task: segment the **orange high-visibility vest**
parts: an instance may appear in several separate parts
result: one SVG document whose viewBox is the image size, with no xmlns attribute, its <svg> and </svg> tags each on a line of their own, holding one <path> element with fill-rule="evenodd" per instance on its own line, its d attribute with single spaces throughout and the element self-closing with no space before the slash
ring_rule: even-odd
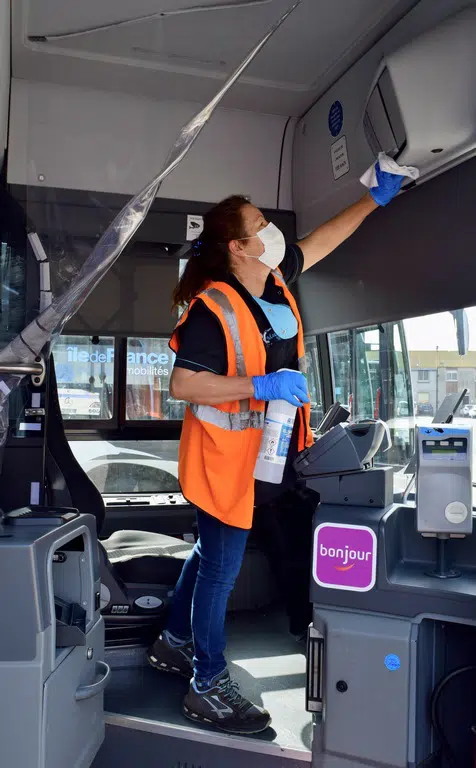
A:
<svg viewBox="0 0 476 768">
<path fill-rule="evenodd" d="M 251 529 L 254 504 L 254 482 L 253 475 L 264 427 L 265 402 L 252 399 L 213 406 L 190 404 L 186 408 L 179 451 L 179 479 L 184 496 L 193 504 L 228 525 L 244 529 Z M 187 319 L 188 313 L 196 300 L 201 299 L 221 324 L 226 342 L 228 366 L 227 375 L 249 377 L 265 375 L 266 351 L 262 335 L 254 317 L 246 303 L 236 290 L 225 282 L 213 282 L 192 301 L 177 325 L 170 342 L 171 349 L 175 352 L 179 350 L 178 328 Z M 298 323 L 297 347 L 300 371 L 305 372 L 305 350 L 302 323 L 297 305 L 279 272 L 273 272 L 273 278 L 281 286 Z M 313 444 L 313 439 L 310 427 L 310 406 L 297 410 L 300 421 L 299 451 Z"/>
</svg>

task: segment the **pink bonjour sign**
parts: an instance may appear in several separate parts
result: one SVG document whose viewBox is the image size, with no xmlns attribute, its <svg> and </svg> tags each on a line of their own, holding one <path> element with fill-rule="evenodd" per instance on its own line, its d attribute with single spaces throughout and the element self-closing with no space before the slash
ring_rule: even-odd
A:
<svg viewBox="0 0 476 768">
<path fill-rule="evenodd" d="M 367 527 L 329 523 L 323 523 L 315 530 L 313 576 L 318 585 L 327 588 L 362 592 L 371 590 L 376 584 L 377 539 L 373 530 Z"/>
</svg>

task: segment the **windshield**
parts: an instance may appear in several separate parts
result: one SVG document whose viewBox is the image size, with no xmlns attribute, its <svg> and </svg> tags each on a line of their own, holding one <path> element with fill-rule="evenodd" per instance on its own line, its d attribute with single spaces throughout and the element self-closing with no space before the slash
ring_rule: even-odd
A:
<svg viewBox="0 0 476 768">
<path fill-rule="evenodd" d="M 77 440 L 70 443 L 73 452 L 79 463 L 101 493 L 108 494 L 141 493 L 150 494 L 179 492 L 178 473 L 178 441 L 156 440 L 132 440 L 122 441 L 110 440 Z"/>
</svg>

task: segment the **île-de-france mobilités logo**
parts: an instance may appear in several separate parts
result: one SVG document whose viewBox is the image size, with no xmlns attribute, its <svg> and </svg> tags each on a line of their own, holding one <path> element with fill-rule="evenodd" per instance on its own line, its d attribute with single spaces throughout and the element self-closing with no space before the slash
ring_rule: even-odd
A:
<svg viewBox="0 0 476 768">
<path fill-rule="evenodd" d="M 315 530 L 314 549 L 313 576 L 318 585 L 327 588 L 362 592 L 371 590 L 375 586 L 376 578 L 377 546 L 377 539 L 373 530 L 368 527 L 333 523 L 323 523 Z"/>
</svg>

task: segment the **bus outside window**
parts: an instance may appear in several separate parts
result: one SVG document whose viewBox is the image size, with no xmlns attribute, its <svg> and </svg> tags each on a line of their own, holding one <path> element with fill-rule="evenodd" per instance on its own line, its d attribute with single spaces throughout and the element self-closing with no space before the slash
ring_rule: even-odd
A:
<svg viewBox="0 0 476 768">
<path fill-rule="evenodd" d="M 114 338 L 109 336 L 105 337 L 63 336 L 54 347 L 54 353 L 60 408 L 64 419 L 75 420 L 111 420 L 113 411 L 114 383 L 114 359 L 115 353 Z"/>
<path fill-rule="evenodd" d="M 184 415 L 185 403 L 173 399 L 170 394 L 170 378 L 172 373 L 175 355 L 168 346 L 168 339 L 162 338 L 129 338 L 127 342 L 126 399 L 126 420 L 182 420 Z"/>
</svg>

